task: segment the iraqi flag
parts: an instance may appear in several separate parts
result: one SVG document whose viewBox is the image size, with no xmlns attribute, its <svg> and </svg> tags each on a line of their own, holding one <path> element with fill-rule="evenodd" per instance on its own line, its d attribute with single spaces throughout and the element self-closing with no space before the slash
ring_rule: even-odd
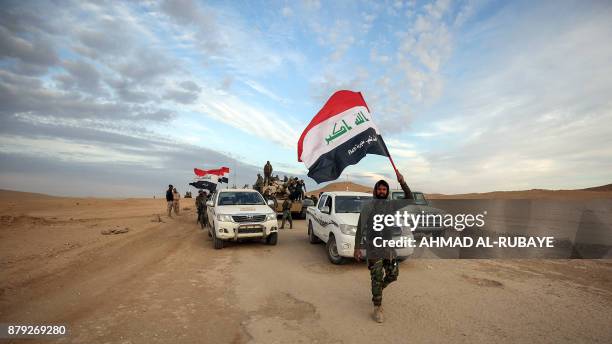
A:
<svg viewBox="0 0 612 344">
<path fill-rule="evenodd" d="M 372 120 L 367 104 L 360 93 L 346 90 L 341 90 L 333 94 L 304 130 L 298 142 L 298 161 L 304 162 L 309 171 L 307 175 L 319 183 L 337 179 L 347 166 L 356 164 L 367 154 L 375 154 L 389 157 L 389 153 L 377 127 Z"/>
</svg>

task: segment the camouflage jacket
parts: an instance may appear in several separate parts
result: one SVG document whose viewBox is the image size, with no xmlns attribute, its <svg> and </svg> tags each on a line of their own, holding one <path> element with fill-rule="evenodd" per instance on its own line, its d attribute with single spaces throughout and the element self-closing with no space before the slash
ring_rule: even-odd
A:
<svg viewBox="0 0 612 344">
<path fill-rule="evenodd" d="M 195 200 L 195 202 L 196 208 L 201 209 L 199 208 L 204 208 L 205 206 L 206 201 L 206 197 L 201 195 L 198 195 Z"/>
<path fill-rule="evenodd" d="M 370 229 L 365 218 L 364 220 L 360 214 L 356 230 L 355 240 L 354 245 L 354 249 L 361 249 L 365 248 L 366 244 L 366 239 L 370 233 L 369 234 Z M 405 199 L 414 199 L 411 190 L 405 182 L 400 184 L 401 187 L 405 195 Z M 372 207 L 371 202 L 365 205 L 361 213 L 368 212 L 372 211 Z"/>
</svg>

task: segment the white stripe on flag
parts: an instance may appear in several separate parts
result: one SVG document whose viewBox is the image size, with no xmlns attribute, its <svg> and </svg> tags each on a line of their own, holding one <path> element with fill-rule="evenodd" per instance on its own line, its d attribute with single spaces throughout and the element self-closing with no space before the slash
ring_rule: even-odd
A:
<svg viewBox="0 0 612 344">
<path fill-rule="evenodd" d="M 301 158 L 308 169 L 322 155 L 332 150 L 341 144 L 349 140 L 356 135 L 370 128 L 374 128 L 376 133 L 381 134 L 372 120 L 369 112 L 366 107 L 360 106 L 355 106 L 322 122 L 310 129 L 304 138 Z M 336 133 L 345 129 L 346 132 L 334 138 L 333 136 L 335 126 Z M 364 117 L 368 120 L 358 124 L 358 118 Z M 359 116 L 360 112 L 363 115 Z"/>
</svg>

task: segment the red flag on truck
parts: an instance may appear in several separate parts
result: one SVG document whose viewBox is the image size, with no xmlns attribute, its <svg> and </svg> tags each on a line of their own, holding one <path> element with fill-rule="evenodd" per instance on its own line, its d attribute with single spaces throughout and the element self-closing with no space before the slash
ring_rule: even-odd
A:
<svg viewBox="0 0 612 344">
<path fill-rule="evenodd" d="M 341 90 L 333 94 L 304 130 L 298 142 L 298 161 L 304 162 L 309 171 L 308 176 L 312 178 L 318 183 L 335 180 L 347 166 L 357 164 L 366 154 L 375 154 L 390 157 L 388 150 L 382 138 L 378 129 L 374 123 L 368 107 L 360 92 L 354 92 L 346 90 Z"/>
</svg>

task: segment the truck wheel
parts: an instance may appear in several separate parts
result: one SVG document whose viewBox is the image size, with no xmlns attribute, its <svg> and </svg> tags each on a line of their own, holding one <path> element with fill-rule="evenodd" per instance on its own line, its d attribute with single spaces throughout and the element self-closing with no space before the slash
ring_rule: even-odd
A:
<svg viewBox="0 0 612 344">
<path fill-rule="evenodd" d="M 223 241 L 219 239 L 216 237 L 216 233 L 213 227 L 213 235 L 212 233 L 213 243 L 214 249 L 222 249 L 223 247 Z"/>
<path fill-rule="evenodd" d="M 266 236 L 265 243 L 268 245 L 276 245 L 277 243 L 278 237 L 277 233 L 271 233 L 267 238 Z"/>
<path fill-rule="evenodd" d="M 308 226 L 308 230 L 309 242 L 312 244 L 316 244 L 320 242 L 320 239 L 314 235 L 312 223 L 313 222 L 309 221 Z"/>
<path fill-rule="evenodd" d="M 346 261 L 343 257 L 339 255 L 335 238 L 331 233 L 328 241 L 326 245 L 327 250 L 327 254 L 329 261 L 333 264 L 339 265 L 344 263 Z"/>
</svg>

